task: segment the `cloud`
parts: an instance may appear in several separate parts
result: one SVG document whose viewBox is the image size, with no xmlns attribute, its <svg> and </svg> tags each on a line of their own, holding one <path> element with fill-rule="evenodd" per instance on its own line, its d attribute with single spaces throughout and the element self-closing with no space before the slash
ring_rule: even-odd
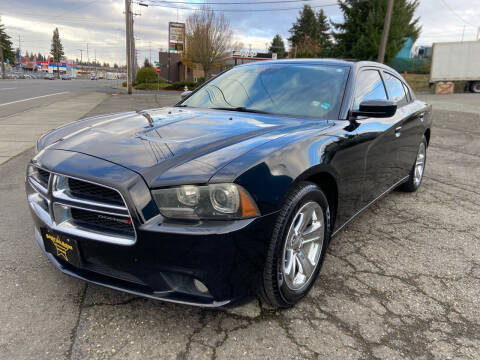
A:
<svg viewBox="0 0 480 360">
<path fill-rule="evenodd" d="M 80 58 L 80 49 L 84 50 L 83 59 L 87 57 L 86 50 L 88 45 L 90 60 L 96 55 L 99 61 L 125 63 L 125 35 L 124 0 L 62 0 L 24 0 L 15 2 L 15 6 L 7 7 L 6 2 L 0 5 L 2 20 L 11 36 L 15 46 L 21 45 L 22 49 L 45 54 L 49 52 L 52 33 L 55 27 L 59 28 L 66 54 L 71 59 Z M 428 44 L 441 41 L 460 41 L 463 33 L 464 40 L 474 40 L 477 32 L 476 24 L 480 24 L 480 8 L 473 5 L 474 1 L 468 0 L 422 0 L 416 14 L 421 20 L 422 32 L 417 44 Z M 276 5 L 262 4 L 252 5 L 252 1 L 245 1 L 245 5 L 225 6 L 222 8 L 250 10 L 246 12 L 224 12 L 234 29 L 234 39 L 257 50 L 264 50 L 267 43 L 278 33 L 285 39 L 290 35 L 288 31 L 298 15 L 298 10 L 257 12 L 251 10 L 268 8 L 301 8 L 301 3 L 274 4 Z M 152 58 L 160 48 L 167 48 L 168 21 L 184 21 L 192 11 L 151 6 L 147 8 L 134 4 L 133 9 L 139 15 L 135 17 L 135 33 L 139 63 L 152 52 Z M 342 14 L 337 6 L 328 6 L 323 9 L 329 18 L 337 22 L 342 21 Z M 313 0 L 308 2 L 313 6 L 335 2 L 335 0 Z M 221 2 L 218 0 L 209 0 L 209 2 Z M 198 4 L 204 1 L 190 1 Z M 144 0 L 150 2 L 157 0 Z"/>
</svg>

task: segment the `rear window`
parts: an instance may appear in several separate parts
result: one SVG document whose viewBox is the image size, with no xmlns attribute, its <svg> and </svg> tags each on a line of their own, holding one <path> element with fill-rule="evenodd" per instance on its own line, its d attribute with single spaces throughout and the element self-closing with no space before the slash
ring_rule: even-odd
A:
<svg viewBox="0 0 480 360">
<path fill-rule="evenodd" d="M 392 75 L 388 73 L 384 73 L 386 85 L 389 93 L 390 99 L 396 101 L 398 106 L 406 105 L 408 102 L 407 94 L 406 94 L 403 83 L 399 79 Z"/>
</svg>

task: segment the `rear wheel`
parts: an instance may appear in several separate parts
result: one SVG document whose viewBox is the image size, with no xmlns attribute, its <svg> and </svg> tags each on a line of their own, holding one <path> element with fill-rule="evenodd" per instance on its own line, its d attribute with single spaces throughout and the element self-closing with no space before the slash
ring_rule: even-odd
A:
<svg viewBox="0 0 480 360">
<path fill-rule="evenodd" d="M 472 82 L 470 85 L 470 91 L 474 93 L 480 93 L 480 81 L 475 81 L 477 82 Z"/>
<path fill-rule="evenodd" d="M 427 142 L 425 136 L 423 136 L 418 149 L 416 158 L 412 169 L 410 172 L 407 182 L 403 184 L 400 188 L 400 190 L 408 192 L 415 192 L 420 186 L 423 179 L 424 172 L 426 163 L 426 156 Z"/>
<path fill-rule="evenodd" d="M 293 305 L 303 298 L 311 288 L 321 268 L 330 236 L 330 219 L 328 202 L 322 191 L 314 184 L 305 182 L 298 185 L 289 195 L 280 213 L 275 226 L 270 244 L 264 271 L 259 283 L 259 294 L 263 301 L 274 307 L 288 307 Z"/>
</svg>

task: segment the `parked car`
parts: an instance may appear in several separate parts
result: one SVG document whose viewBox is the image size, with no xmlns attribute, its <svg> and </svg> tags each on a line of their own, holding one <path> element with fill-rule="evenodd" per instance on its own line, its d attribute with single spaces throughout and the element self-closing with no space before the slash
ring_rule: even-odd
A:
<svg viewBox="0 0 480 360">
<path fill-rule="evenodd" d="M 331 238 L 362 211 L 394 188 L 414 193 L 422 183 L 432 122 L 431 106 L 417 99 L 411 88 L 395 70 L 379 63 L 332 60 L 280 60 L 239 65 L 208 81 L 173 107 L 99 116 L 78 121 L 49 132 L 37 141 L 38 152 L 27 169 L 26 189 L 35 224 L 35 239 L 50 261 L 65 274 L 126 292 L 167 301 L 211 307 L 232 303 L 256 291 L 266 303 L 278 307 L 292 306 L 308 293 L 319 273 Z"/>
<path fill-rule="evenodd" d="M 72 80 L 72 77 L 71 76 L 67 74 L 63 74 L 61 78 L 63 80 Z"/>
<path fill-rule="evenodd" d="M 92 75 L 90 79 L 93 80 L 97 80 L 97 77 L 94 75 Z"/>
<path fill-rule="evenodd" d="M 45 73 L 44 79 L 49 80 L 55 80 L 55 76 L 52 74 L 47 73 L 46 75 Z"/>
</svg>

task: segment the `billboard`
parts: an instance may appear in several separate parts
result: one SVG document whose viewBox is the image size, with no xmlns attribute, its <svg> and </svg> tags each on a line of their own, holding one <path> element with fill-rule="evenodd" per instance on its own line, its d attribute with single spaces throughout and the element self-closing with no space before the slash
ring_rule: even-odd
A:
<svg viewBox="0 0 480 360">
<path fill-rule="evenodd" d="M 185 38 L 185 24 L 183 23 L 173 22 L 169 22 L 169 49 L 170 51 L 174 51 L 183 52 L 184 48 Z"/>
</svg>

